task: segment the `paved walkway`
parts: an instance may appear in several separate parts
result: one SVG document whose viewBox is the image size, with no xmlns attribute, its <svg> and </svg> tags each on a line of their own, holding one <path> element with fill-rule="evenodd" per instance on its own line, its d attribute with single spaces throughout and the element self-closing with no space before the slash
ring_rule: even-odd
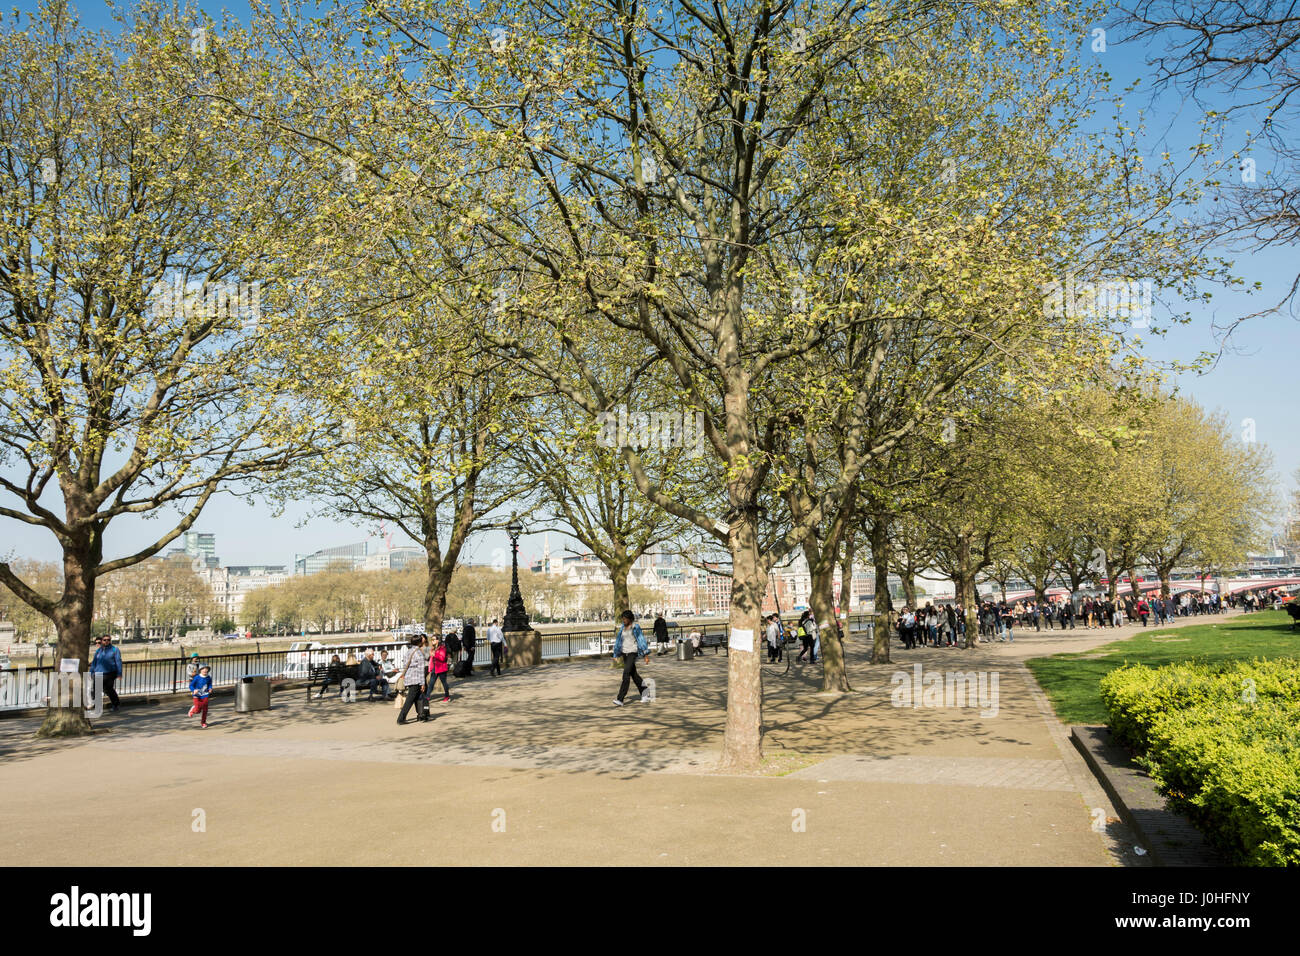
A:
<svg viewBox="0 0 1300 956">
<path fill-rule="evenodd" d="M 104 733 L 78 741 L 35 742 L 33 719 L 0 720 L 1 864 L 474 863 L 1140 865 L 1144 864 L 1021 661 L 1047 653 L 1086 650 L 1133 632 L 1112 630 L 1028 633 L 1013 644 L 983 645 L 975 650 L 895 648 L 893 665 L 868 665 L 865 637 L 850 641 L 851 694 L 820 694 L 820 667 L 782 676 L 783 665 L 765 668 L 765 773 L 754 777 L 715 774 L 725 713 L 725 656 L 709 654 L 688 663 L 661 656 L 642 670 L 657 681 L 657 702 L 611 707 L 619 676 L 605 660 L 546 665 L 454 684 L 451 705 L 433 704 L 434 721 L 397 727 L 392 704 L 306 700 L 302 689 L 275 694 L 271 712 L 235 714 L 231 697 L 214 698 L 210 729 L 201 730 L 184 716 L 188 700 L 127 708 L 98 722 Z M 977 671 L 997 678 L 996 714 L 988 705 L 896 707 L 893 693 L 916 678 L 915 663 L 924 674 Z"/>
</svg>

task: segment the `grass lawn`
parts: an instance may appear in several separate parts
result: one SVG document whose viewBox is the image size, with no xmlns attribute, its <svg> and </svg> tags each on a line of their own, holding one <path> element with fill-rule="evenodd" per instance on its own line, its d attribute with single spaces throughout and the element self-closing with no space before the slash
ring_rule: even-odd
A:
<svg viewBox="0 0 1300 956">
<path fill-rule="evenodd" d="M 1112 669 L 1130 663 L 1156 667 L 1176 662 L 1194 660 L 1209 662 L 1233 659 L 1300 657 L 1300 630 L 1292 630 L 1290 616 L 1282 611 L 1263 611 L 1226 619 L 1209 617 L 1206 624 L 1146 632 L 1086 652 L 1054 655 L 1025 662 L 1051 701 L 1059 719 L 1066 724 L 1106 724 L 1107 716 L 1100 699 L 1098 687 L 1100 679 Z"/>
</svg>

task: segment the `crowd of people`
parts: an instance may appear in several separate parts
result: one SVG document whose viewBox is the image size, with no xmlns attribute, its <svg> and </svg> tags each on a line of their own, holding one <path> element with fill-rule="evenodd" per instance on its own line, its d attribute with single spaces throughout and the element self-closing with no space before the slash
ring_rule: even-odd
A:
<svg viewBox="0 0 1300 956">
<path fill-rule="evenodd" d="M 1274 588 L 1269 594 L 1233 594 L 1222 598 L 1216 593 L 1191 592 L 1169 597 L 1123 595 L 1114 600 L 1089 596 L 1072 601 L 1059 595 L 1042 600 L 982 601 L 975 612 L 980 640 L 1013 642 L 1016 629 L 1036 631 L 1120 627 L 1133 621 L 1145 626 L 1172 623 L 1176 618 L 1218 613 L 1227 608 L 1240 608 L 1248 611 L 1275 605 L 1281 597 Z M 965 645 L 967 625 L 964 606 L 959 603 L 936 604 L 929 602 L 922 608 L 903 607 L 894 621 L 896 633 L 905 647 Z"/>
<path fill-rule="evenodd" d="M 1042 600 L 981 601 L 975 615 L 980 640 L 1014 642 L 1014 631 L 1120 627 L 1138 621 L 1142 626 L 1172 623 L 1176 618 L 1218 613 L 1228 607 L 1252 611 L 1278 606 L 1283 598 L 1277 589 L 1226 595 L 1191 592 L 1172 597 L 1126 595 L 1115 599 L 1088 596 L 1075 600 L 1056 595 Z M 396 722 L 403 726 L 414 708 L 417 721 L 428 721 L 430 700 L 440 684 L 443 704 L 452 702 L 448 674 L 460 678 L 471 676 L 477 637 L 472 619 L 459 635 L 454 631 L 431 639 L 418 634 L 393 658 L 388 650 L 364 649 L 362 658 L 333 656 L 317 696 L 319 700 L 332 684 L 345 693 L 345 683 L 354 673 L 353 689 L 369 691 L 367 699 L 393 700 L 400 711 Z M 904 647 L 965 645 L 968 621 L 962 603 L 927 603 L 922 608 L 903 607 L 893 624 Z M 810 610 L 805 610 L 792 629 L 774 612 L 763 620 L 769 663 L 782 661 L 787 641 L 793 636 L 801 644 L 797 660 L 815 664 L 821 657 L 821 630 Z M 633 683 L 644 702 L 648 700 L 646 685 L 636 669 L 636 661 L 650 658 L 649 644 L 630 611 L 624 611 L 612 654 L 623 670 L 616 705 L 622 705 Z M 206 728 L 212 685 L 210 670 L 194 653 L 186 673 L 193 702 L 188 716 L 199 716 L 201 727 Z M 107 637 L 96 652 L 91 671 L 104 675 L 104 690 L 116 710 L 117 698 L 112 682 L 122 671 L 120 656 Z M 499 622 L 494 618 L 487 632 L 492 655 L 491 674 L 499 676 L 508 651 Z M 659 655 L 668 652 L 667 625 L 659 614 L 652 629 Z M 844 639 L 838 620 L 834 623 L 840 640 Z M 698 649 L 699 633 L 690 636 Z"/>
</svg>

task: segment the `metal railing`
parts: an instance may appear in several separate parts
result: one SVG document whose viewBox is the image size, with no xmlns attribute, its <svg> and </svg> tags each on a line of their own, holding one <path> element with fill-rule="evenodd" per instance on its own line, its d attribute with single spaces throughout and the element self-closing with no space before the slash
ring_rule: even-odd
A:
<svg viewBox="0 0 1300 956">
<path fill-rule="evenodd" d="M 367 648 L 374 648 L 377 657 L 387 649 L 393 666 L 401 669 L 407 642 L 362 642 L 316 648 L 217 654 L 198 658 L 198 663 L 209 665 L 214 689 L 234 687 L 244 676 L 262 675 L 281 680 L 307 680 L 312 667 L 329 664 L 336 653 L 345 662 L 350 654 L 359 659 Z M 126 660 L 114 690 L 122 697 L 131 697 L 187 694 L 189 690 L 189 668 L 193 658 L 177 657 L 148 660 Z M 0 711 L 44 708 L 57 670 L 48 664 L 34 667 L 22 666 L 0 671 Z M 618 627 L 612 625 L 605 629 L 541 634 L 542 660 L 594 657 L 611 652 Z M 725 636 L 729 626 L 725 621 L 695 626 L 669 622 L 669 638 L 672 643 L 698 630 L 702 637 Z M 490 643 L 483 637 L 475 641 L 474 666 L 489 666 L 491 659 Z M 859 633 L 870 628 L 870 615 L 856 614 L 849 616 L 848 634 Z M 653 644 L 653 632 L 645 625 L 646 639 Z"/>
</svg>

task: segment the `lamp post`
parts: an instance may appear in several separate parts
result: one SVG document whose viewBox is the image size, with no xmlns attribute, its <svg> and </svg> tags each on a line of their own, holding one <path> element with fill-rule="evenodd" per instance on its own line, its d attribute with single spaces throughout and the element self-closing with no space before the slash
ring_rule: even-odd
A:
<svg viewBox="0 0 1300 956">
<path fill-rule="evenodd" d="M 512 519 L 506 530 L 512 540 L 512 586 L 503 622 L 503 631 L 530 631 L 529 617 L 524 605 L 518 582 L 518 539 L 524 529 L 517 519 Z"/>
</svg>

